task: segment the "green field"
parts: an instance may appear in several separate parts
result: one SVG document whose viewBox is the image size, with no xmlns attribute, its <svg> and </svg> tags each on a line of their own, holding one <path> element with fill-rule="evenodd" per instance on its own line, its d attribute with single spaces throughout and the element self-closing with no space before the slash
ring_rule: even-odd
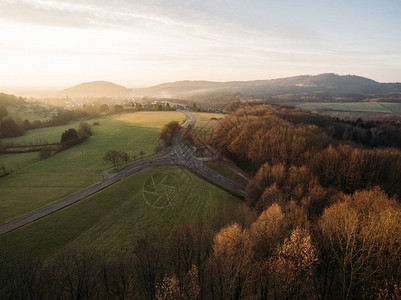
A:
<svg viewBox="0 0 401 300">
<path fill-rule="evenodd" d="M 28 252 L 46 256 L 65 246 L 82 247 L 90 247 L 118 255 L 131 251 L 134 247 L 139 238 L 143 237 L 152 230 L 164 230 L 167 238 L 171 228 L 175 225 L 187 220 L 193 222 L 202 219 L 209 220 L 215 216 L 222 218 L 234 215 L 239 206 L 241 201 L 206 181 L 179 167 L 159 167 L 139 172 L 124 179 L 108 188 L 73 205 L 8 234 L 0 237 L 0 245 L 7 248 L 16 255 Z M 175 183 L 179 182 L 175 196 L 169 205 L 162 204 L 156 208 L 145 201 L 143 190 L 151 175 L 168 175 L 175 179 Z"/>
<path fill-rule="evenodd" d="M 359 114 L 368 116 L 372 116 L 376 115 L 381 116 L 391 114 L 401 114 L 401 103 L 374 102 L 354 102 L 350 103 L 298 103 L 293 105 L 304 109 L 321 111 L 322 112 L 335 115 L 352 115 Z"/>
<path fill-rule="evenodd" d="M 125 123 L 132 125 L 147 127 L 157 128 L 161 129 L 164 125 L 173 120 L 177 120 L 180 123 L 185 120 L 185 114 L 180 112 L 170 111 L 166 112 L 154 111 L 145 111 L 141 112 L 138 112 L 130 114 L 125 114 L 115 117 L 116 120 L 122 121 Z"/>
<path fill-rule="evenodd" d="M 0 166 L 5 166 L 7 170 L 17 170 L 22 168 L 39 160 L 38 157 L 39 157 L 37 152 L 29 152 L 31 153 L 10 154 L 0 154 Z"/>
<path fill-rule="evenodd" d="M 145 154 L 153 153 L 158 141 L 161 127 L 170 120 L 184 121 L 184 114 L 177 112 L 138 112 L 117 117 L 90 121 L 96 121 L 100 124 L 92 127 L 93 135 L 85 142 L 62 152 L 48 159 L 26 165 L 30 159 L 35 159 L 34 155 L 19 154 L 15 155 L 4 154 L 0 156 L 0 162 L 13 165 L 20 164 L 26 166 L 7 176 L 0 179 L 0 223 L 4 223 L 80 190 L 89 185 L 101 179 L 100 171 L 110 167 L 110 163 L 102 159 L 106 151 L 114 149 L 125 151 L 131 156 L 139 156 L 139 152 L 144 150 Z M 77 128 L 79 122 L 71 124 L 55 127 L 37 129 L 29 131 L 27 135 L 18 138 L 22 142 L 34 141 L 41 137 L 50 141 L 59 137 L 64 130 L 73 127 Z M 18 155 L 22 155 L 20 161 Z M 153 120 L 151 125 L 149 119 Z"/>
<path fill-rule="evenodd" d="M 224 118 L 225 114 L 212 113 L 207 113 L 199 112 L 194 114 L 198 117 L 198 123 L 196 129 L 194 130 L 194 134 L 208 135 L 217 125 L 219 121 L 219 119 Z M 214 119 L 212 118 L 216 119 L 218 120 L 212 120 Z"/>
<path fill-rule="evenodd" d="M 381 102 L 380 105 L 381 105 L 393 112 L 393 113 L 397 114 L 401 114 L 401 103 L 387 103 Z"/>
</svg>

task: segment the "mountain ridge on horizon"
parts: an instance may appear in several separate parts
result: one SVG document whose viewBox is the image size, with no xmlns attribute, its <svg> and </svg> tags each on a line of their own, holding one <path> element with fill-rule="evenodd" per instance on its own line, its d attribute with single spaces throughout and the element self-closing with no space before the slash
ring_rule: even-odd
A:
<svg viewBox="0 0 401 300">
<path fill-rule="evenodd" d="M 63 96 L 80 97 L 146 97 L 175 98 L 195 100 L 220 97 L 238 94 L 238 93 L 254 97 L 269 97 L 287 94 L 297 94 L 322 92 L 340 95 L 350 94 L 357 95 L 368 95 L 393 92 L 401 93 L 401 83 L 397 82 L 385 83 L 381 83 L 368 78 L 356 75 L 340 75 L 332 73 L 325 73 L 317 75 L 300 75 L 296 76 L 265 80 L 233 81 L 222 82 L 202 80 L 184 80 L 159 84 L 148 87 L 136 88 L 129 88 L 107 81 L 97 81 L 85 82 L 58 92 L 57 95 Z"/>
</svg>

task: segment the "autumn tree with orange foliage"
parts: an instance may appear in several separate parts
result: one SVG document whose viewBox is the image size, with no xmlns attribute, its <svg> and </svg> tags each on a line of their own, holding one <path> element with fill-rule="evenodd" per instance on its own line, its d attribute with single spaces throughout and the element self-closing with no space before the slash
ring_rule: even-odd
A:
<svg viewBox="0 0 401 300">
<path fill-rule="evenodd" d="M 336 274 L 339 274 L 338 279 L 343 299 L 348 298 L 352 295 L 358 295 L 362 297 L 366 297 L 371 294 L 374 287 L 371 283 L 385 282 L 387 278 L 401 279 L 401 209 L 399 203 L 394 199 L 389 199 L 382 190 L 376 188 L 368 191 L 360 191 L 350 196 L 345 196 L 338 202 L 326 209 L 318 223 L 321 234 L 321 240 L 323 248 L 336 263 Z"/>
</svg>

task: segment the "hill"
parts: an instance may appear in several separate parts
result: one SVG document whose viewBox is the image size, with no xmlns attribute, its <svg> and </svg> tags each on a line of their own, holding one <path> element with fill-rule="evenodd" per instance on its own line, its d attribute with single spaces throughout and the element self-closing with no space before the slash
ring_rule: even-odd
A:
<svg viewBox="0 0 401 300">
<path fill-rule="evenodd" d="M 363 77 L 351 75 L 342 76 L 335 74 L 329 73 L 314 76 L 306 75 L 278 79 L 266 80 L 244 81 L 220 82 L 198 81 L 182 81 L 162 84 L 147 88 L 139 89 L 132 89 L 132 94 L 136 96 L 146 96 L 167 97 L 182 98 L 200 101 L 208 99 L 212 101 L 220 101 L 235 96 L 241 95 L 262 98 L 286 95 L 299 95 L 307 93 L 325 93 L 334 96 L 354 95 L 367 96 L 382 94 L 386 94 L 392 92 L 401 93 L 401 83 L 382 83 Z"/>
<path fill-rule="evenodd" d="M 120 85 L 105 81 L 95 81 L 93 82 L 88 82 L 77 85 L 70 88 L 65 89 L 57 94 L 61 96 L 84 97 L 124 97 L 129 96 L 130 90 Z"/>
<path fill-rule="evenodd" d="M 285 78 L 266 80 L 219 82 L 203 81 L 191 81 L 187 80 L 160 84 L 150 87 L 130 89 L 110 82 L 102 81 L 88 82 L 63 90 L 57 94 L 64 96 L 81 97 L 154 97 L 184 99 L 208 103 L 219 103 L 233 100 L 238 100 L 242 97 L 250 97 L 267 99 L 273 97 L 281 102 L 296 101 L 316 102 L 335 101 L 337 97 L 342 101 L 359 101 L 367 98 L 384 99 L 401 102 L 401 83 L 381 83 L 364 77 L 352 75 L 339 75 L 331 73 L 316 75 L 304 75 Z"/>
<path fill-rule="evenodd" d="M 10 94 L 0 93 L 0 106 L 5 106 L 9 105 L 14 106 L 23 104 L 25 102 L 23 98 L 15 96 Z"/>
</svg>

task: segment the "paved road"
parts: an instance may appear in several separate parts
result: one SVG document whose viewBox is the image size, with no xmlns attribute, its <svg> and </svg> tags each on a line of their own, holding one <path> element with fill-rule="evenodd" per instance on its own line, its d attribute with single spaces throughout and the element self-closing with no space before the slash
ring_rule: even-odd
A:
<svg viewBox="0 0 401 300">
<path fill-rule="evenodd" d="M 79 201 L 115 183 L 123 178 L 141 170 L 157 166 L 172 165 L 181 165 L 186 167 L 196 174 L 226 190 L 237 196 L 243 197 L 245 193 L 245 186 L 235 182 L 217 172 L 205 165 L 201 159 L 196 158 L 192 150 L 183 144 L 181 139 L 183 130 L 188 126 L 194 123 L 193 130 L 197 124 L 197 119 L 191 113 L 184 112 L 187 116 L 185 124 L 178 134 L 174 136 L 171 149 L 163 155 L 157 157 L 153 157 L 130 165 L 118 173 L 112 174 L 108 173 L 108 178 L 77 193 L 68 197 L 64 198 L 59 201 L 39 209 L 19 218 L 4 224 L 0 226 L 0 235 L 7 233 L 48 215 Z"/>
</svg>

